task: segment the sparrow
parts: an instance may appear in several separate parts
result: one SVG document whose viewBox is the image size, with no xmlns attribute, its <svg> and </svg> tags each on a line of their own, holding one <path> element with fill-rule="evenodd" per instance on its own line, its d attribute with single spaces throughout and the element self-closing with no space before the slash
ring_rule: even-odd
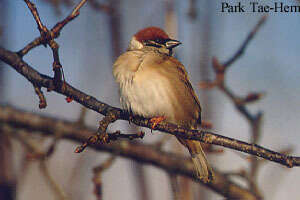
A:
<svg viewBox="0 0 300 200">
<path fill-rule="evenodd" d="M 197 125 L 201 125 L 201 110 L 200 103 L 190 82 L 185 68 L 183 64 L 173 57 L 173 49 L 182 43 L 170 38 L 165 31 L 157 27 L 148 27 L 139 31 L 132 37 L 126 52 L 119 56 L 113 65 L 113 75 L 119 86 L 120 98 L 121 106 L 131 114 L 142 116 L 146 118 L 150 118 L 153 122 L 158 123 L 164 120 L 170 123 L 176 124 L 188 129 L 197 129 Z M 210 182 L 213 178 L 213 171 L 209 164 L 199 141 L 189 140 L 177 137 L 178 141 L 187 148 L 191 156 L 193 162 L 197 177 L 204 182 Z"/>
</svg>

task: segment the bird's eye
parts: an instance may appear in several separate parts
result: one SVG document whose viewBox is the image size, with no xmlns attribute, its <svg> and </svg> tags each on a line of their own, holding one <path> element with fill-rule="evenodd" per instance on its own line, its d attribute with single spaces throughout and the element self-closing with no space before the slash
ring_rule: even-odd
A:
<svg viewBox="0 0 300 200">
<path fill-rule="evenodd" d="M 165 42 L 161 39 L 160 38 L 153 40 L 157 43 L 162 44 Z"/>
<path fill-rule="evenodd" d="M 151 40 L 145 41 L 145 45 L 147 46 L 151 46 L 159 48 L 161 48 L 161 46 L 159 42 L 155 39 L 156 40 Z"/>
</svg>

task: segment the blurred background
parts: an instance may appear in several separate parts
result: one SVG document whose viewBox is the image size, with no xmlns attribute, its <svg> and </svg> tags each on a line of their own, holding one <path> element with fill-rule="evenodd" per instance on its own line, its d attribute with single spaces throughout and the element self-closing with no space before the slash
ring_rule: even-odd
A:
<svg viewBox="0 0 300 200">
<path fill-rule="evenodd" d="M 217 57 L 221 62 L 225 62 L 233 55 L 262 16 L 258 13 L 221 13 L 221 1 L 189 0 L 91 0 L 80 11 L 80 16 L 66 26 L 57 41 L 60 46 L 60 57 L 67 82 L 79 89 L 110 105 L 120 107 L 117 86 L 112 77 L 112 63 L 126 49 L 132 35 L 140 29 L 149 26 L 158 26 L 183 43 L 176 51 L 176 57 L 185 65 L 203 108 L 203 119 L 212 122 L 215 133 L 245 141 L 251 141 L 251 128 L 246 120 L 234 107 L 231 101 L 218 89 L 204 90 L 199 88 L 199 82 L 214 79 L 211 61 L 213 56 Z M 226 82 L 233 92 L 242 97 L 251 92 L 266 92 L 263 99 L 248 106 L 251 113 L 264 112 L 260 137 L 258 143 L 267 148 L 278 151 L 292 149 L 292 155 L 300 155 L 299 132 L 300 106 L 300 76 L 299 57 L 300 47 L 299 42 L 300 22 L 298 13 L 270 13 L 266 22 L 260 29 L 247 48 L 245 54 L 231 66 L 226 75 Z M 142 166 L 128 159 L 117 158 L 116 162 L 103 174 L 103 199 L 147 199 L 173 199 L 168 174 L 150 165 Z M 50 174 L 63 191 L 68 199 L 76 200 L 83 199 L 94 199 L 92 177 L 92 170 L 110 155 L 88 149 L 82 154 L 73 153 L 77 144 L 67 141 L 60 141 L 48 163 Z M 82 110 L 81 106 L 75 102 L 67 104 L 63 96 L 53 92 L 45 93 L 48 105 L 46 109 L 40 110 L 38 106 L 38 100 L 30 83 L 12 69 L 1 62 L 0 71 L 0 101 L 26 110 L 50 115 L 60 119 L 77 120 Z M 22 1 L 0 0 L 1 45 L 12 51 L 18 51 L 39 35 L 36 23 L 25 3 Z M 17 199 L 42 199 L 47 200 L 58 199 L 41 173 L 37 162 L 27 163 L 25 171 L 22 162 L 24 149 L 18 142 L 12 141 L 10 156 L 11 160 L 11 178 L 18 182 L 16 194 Z M 299 199 L 300 172 L 299 168 L 288 169 L 272 162 L 266 161 L 258 169 L 257 185 L 265 199 Z M 50 28 L 68 15 L 79 0 L 42 0 L 33 1 L 36 5 L 43 23 Z M 223 172 L 232 172 L 250 168 L 249 162 L 244 155 L 225 148 L 223 153 L 208 155 L 214 167 Z M 52 76 L 52 56 L 51 49 L 38 46 L 23 59 L 40 72 Z M 205 187 L 197 186 L 196 199 L 223 199 L 225 198 Z M 102 116 L 92 111 L 87 111 L 85 123 L 90 126 L 96 127 Z M 121 130 L 128 133 L 139 129 L 125 122 L 118 122 L 111 126 L 111 130 Z M 163 135 L 145 129 L 146 135 L 142 142 L 150 143 L 159 140 Z M 166 149 L 186 153 L 172 138 L 167 144 Z M 40 145 L 45 147 L 50 143 L 47 139 L 41 141 Z M 289 1 L 290 4 L 299 5 L 297 1 Z M 273 0 L 267 0 L 265 4 L 272 4 Z M 228 4 L 239 2 L 227 0 Z"/>
</svg>

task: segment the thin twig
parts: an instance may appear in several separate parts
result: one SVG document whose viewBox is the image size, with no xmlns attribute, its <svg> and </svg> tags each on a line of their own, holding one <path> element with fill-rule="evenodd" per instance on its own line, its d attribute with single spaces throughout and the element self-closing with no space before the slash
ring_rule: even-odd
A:
<svg viewBox="0 0 300 200">
<path fill-rule="evenodd" d="M 105 144 L 109 142 L 109 136 L 106 132 L 107 129 L 110 124 L 111 123 L 115 122 L 117 119 L 114 113 L 112 112 L 108 112 L 100 122 L 98 127 L 97 134 L 92 136 L 84 143 L 76 148 L 75 153 L 80 153 L 90 144 L 94 144 L 98 142 Z"/>
<path fill-rule="evenodd" d="M 84 143 L 76 148 L 75 153 L 80 153 L 90 144 L 94 144 L 98 142 L 102 143 L 103 144 L 107 144 L 111 142 L 111 141 L 115 141 L 119 139 L 119 138 L 132 140 L 140 138 L 141 139 L 144 137 L 145 133 L 141 131 L 141 132 L 134 134 L 123 134 L 119 131 L 117 131 L 113 133 L 106 133 L 98 135 L 91 136 L 88 141 Z"/>
<path fill-rule="evenodd" d="M 18 52 L 18 54 L 22 57 L 28 53 L 29 51 L 38 46 L 45 43 L 46 42 L 47 43 L 51 40 L 57 38 L 60 34 L 61 31 L 66 24 L 67 24 L 79 15 L 79 9 L 85 4 L 87 0 L 83 0 L 79 2 L 79 3 L 74 9 L 69 16 L 68 16 L 63 20 L 57 23 L 50 31 L 48 30 L 46 35 L 42 35 L 39 37 L 35 39 Z M 36 19 L 36 15 L 33 14 L 33 15 Z M 28 0 L 23 0 L 26 1 L 30 1 Z"/>
<path fill-rule="evenodd" d="M 249 43 L 254 37 L 257 32 L 262 25 L 263 25 L 267 18 L 267 15 L 264 15 L 259 21 L 257 24 L 247 37 L 245 41 L 243 42 L 241 46 L 238 50 L 234 55 L 233 57 L 228 60 L 228 61 L 223 64 L 226 68 L 228 67 L 238 59 L 244 52 L 246 48 Z"/>
<path fill-rule="evenodd" d="M 53 56 L 53 63 L 54 79 L 54 87 L 58 87 L 57 88 L 62 86 L 62 77 L 64 77 L 62 69 L 62 66 L 60 62 L 59 53 L 59 47 L 58 43 L 53 40 L 50 40 L 49 43 L 48 43 L 52 50 Z"/>
<path fill-rule="evenodd" d="M 55 180 L 51 175 L 49 171 L 45 160 L 41 160 L 40 163 L 40 169 L 44 176 L 48 182 L 49 186 L 50 186 L 57 196 L 58 199 L 61 200 L 67 200 L 67 196 L 66 195 L 62 189 L 56 182 Z"/>
<path fill-rule="evenodd" d="M 110 133 L 110 134 L 106 132 L 107 128 L 109 125 L 117 120 L 116 115 L 112 112 L 110 113 L 109 113 L 99 122 L 99 126 L 97 131 L 97 135 L 92 136 L 84 143 L 76 148 L 75 153 L 80 153 L 90 144 L 94 144 L 98 142 L 105 144 L 107 144 L 118 139 L 119 138 L 126 138 L 130 140 L 140 138 L 142 139 L 144 137 L 145 133 L 143 132 L 142 131 L 136 134 L 121 134 L 121 132 L 119 131 L 114 132 L 116 133 Z"/>
<path fill-rule="evenodd" d="M 46 99 L 41 89 L 42 88 L 36 85 L 34 85 L 34 88 L 35 92 L 39 98 L 39 108 L 42 109 L 46 108 L 47 104 Z"/>
<path fill-rule="evenodd" d="M 82 0 L 74 9 L 71 14 L 71 16 L 79 15 L 79 11 L 82 6 L 88 1 L 86 0 Z"/>
<path fill-rule="evenodd" d="M 116 158 L 116 156 L 115 155 L 111 155 L 104 163 L 103 162 L 100 166 L 96 167 L 93 169 L 94 173 L 93 181 L 94 185 L 94 192 L 97 200 L 101 200 L 103 199 L 102 180 L 102 176 L 103 172 L 110 168 L 111 166 L 114 162 Z"/>
<path fill-rule="evenodd" d="M 38 11 L 36 8 L 35 4 L 34 4 L 29 0 L 24 0 L 31 12 L 36 22 L 41 35 L 43 37 L 47 34 L 48 30 L 46 26 L 45 27 L 41 21 Z"/>
</svg>

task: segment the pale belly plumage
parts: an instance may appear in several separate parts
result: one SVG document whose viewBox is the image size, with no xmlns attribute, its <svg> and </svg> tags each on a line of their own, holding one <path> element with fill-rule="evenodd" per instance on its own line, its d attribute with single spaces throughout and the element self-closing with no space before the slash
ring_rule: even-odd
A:
<svg viewBox="0 0 300 200">
<path fill-rule="evenodd" d="M 167 117 L 171 122 L 173 117 L 172 113 L 174 112 L 174 101 L 176 101 L 170 90 L 171 87 L 169 86 L 170 82 L 165 78 L 158 74 L 150 74 L 146 72 L 139 71 L 139 76 L 135 76 L 131 79 L 120 82 L 120 101 L 123 108 L 130 111 L 134 114 L 139 115 L 150 118 L 152 117 L 163 116 Z"/>
</svg>

